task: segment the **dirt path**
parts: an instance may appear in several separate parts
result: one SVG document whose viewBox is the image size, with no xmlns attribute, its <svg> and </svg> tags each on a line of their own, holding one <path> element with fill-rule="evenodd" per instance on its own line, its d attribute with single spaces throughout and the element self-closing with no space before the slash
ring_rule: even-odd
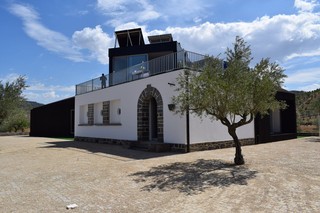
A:
<svg viewBox="0 0 320 213">
<path fill-rule="evenodd" d="M 320 137 L 314 137 L 250 146 L 242 147 L 247 165 L 235 167 L 231 165 L 234 154 L 234 148 L 227 149 L 179 154 L 168 153 L 157 154 L 133 150 L 128 150 L 118 146 L 83 143 L 46 138 L 38 138 L 22 136 L 2 136 L 0 140 L 0 212 L 185 212 L 320 212 Z M 79 207 L 67 211 L 66 206 L 75 203 Z"/>
</svg>

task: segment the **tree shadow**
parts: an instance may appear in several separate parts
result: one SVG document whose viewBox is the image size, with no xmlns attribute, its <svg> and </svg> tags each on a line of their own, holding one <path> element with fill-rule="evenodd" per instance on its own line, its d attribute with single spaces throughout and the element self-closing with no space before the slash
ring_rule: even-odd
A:
<svg viewBox="0 0 320 213">
<path fill-rule="evenodd" d="M 208 160 L 200 159 L 194 162 L 178 162 L 154 167 L 147 171 L 138 172 L 130 175 L 134 177 L 134 181 L 138 183 L 146 183 L 141 189 L 146 191 L 157 190 L 155 189 L 162 191 L 177 190 L 182 193 L 189 195 L 197 194 L 202 192 L 211 187 L 228 187 L 232 185 L 247 185 L 247 180 L 255 178 L 257 171 L 250 170 L 245 165 L 239 166 L 218 160 Z"/>
</svg>

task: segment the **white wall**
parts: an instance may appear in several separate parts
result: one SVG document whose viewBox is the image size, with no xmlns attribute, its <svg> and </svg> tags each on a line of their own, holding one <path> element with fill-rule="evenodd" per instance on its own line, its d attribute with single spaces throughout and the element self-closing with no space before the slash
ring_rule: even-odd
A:
<svg viewBox="0 0 320 213">
<path fill-rule="evenodd" d="M 178 75 L 180 71 L 175 71 L 166 73 L 118 85 L 76 96 L 75 99 L 75 136 L 89 137 L 122 139 L 131 140 L 137 140 L 137 107 L 138 99 L 143 90 L 150 84 L 158 90 L 162 96 L 163 101 L 164 141 L 166 143 L 185 143 L 186 134 L 185 129 L 186 122 L 185 117 L 181 117 L 168 110 L 168 106 L 171 102 L 171 97 L 175 94 L 174 87 L 169 85 L 168 83 L 175 83 Z M 80 108 L 81 105 L 85 105 L 93 103 L 99 103 L 105 101 L 111 101 L 112 104 L 112 100 L 119 100 L 121 105 L 121 114 L 118 119 L 122 122 L 120 126 L 98 126 L 78 126 L 81 117 Z"/>
<path fill-rule="evenodd" d="M 186 144 L 186 117 L 176 114 L 168 109 L 168 104 L 170 104 L 172 96 L 176 94 L 174 86 L 171 86 L 167 83 L 172 83 L 177 85 L 176 79 L 181 70 L 162 74 L 122 84 L 96 91 L 76 96 L 75 99 L 75 136 L 122 139 L 131 140 L 137 140 L 137 107 L 138 99 L 143 90 L 150 84 L 158 90 L 162 96 L 163 101 L 164 141 L 166 143 L 171 143 Z M 112 100 L 117 100 L 115 108 L 121 108 L 121 113 L 118 118 L 121 124 L 120 126 L 78 126 L 80 114 L 80 106 L 93 103 L 99 103 L 105 101 L 111 101 L 112 104 Z M 190 142 L 193 143 L 232 140 L 228 133 L 227 128 L 218 121 L 212 121 L 206 117 L 202 120 L 190 114 Z M 237 132 L 239 139 L 248 138 L 254 138 L 254 124 L 253 122 L 237 129 Z"/>
<path fill-rule="evenodd" d="M 190 117 L 190 143 L 197 143 L 206 142 L 221 141 L 232 140 L 232 137 L 229 135 L 227 127 L 222 124 L 221 123 L 221 122 L 216 120 L 212 120 L 207 117 L 203 118 L 202 120 L 199 118 L 191 114 Z M 254 138 L 254 122 L 252 122 L 248 124 L 241 127 L 237 128 L 236 132 L 239 139 Z"/>
</svg>

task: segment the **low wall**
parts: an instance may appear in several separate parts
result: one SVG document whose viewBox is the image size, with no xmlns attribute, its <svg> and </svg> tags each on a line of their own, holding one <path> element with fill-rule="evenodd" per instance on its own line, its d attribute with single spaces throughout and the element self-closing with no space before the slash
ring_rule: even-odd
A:
<svg viewBox="0 0 320 213">
<path fill-rule="evenodd" d="M 232 139 L 228 141 L 214 142 L 208 142 L 193 144 L 190 145 L 190 151 L 198 151 L 209 150 L 227 148 L 234 147 L 234 143 Z M 85 142 L 101 143 L 108 144 L 112 144 L 121 145 L 127 148 L 133 147 L 129 144 L 136 144 L 140 142 L 136 141 L 122 140 L 103 138 L 99 138 L 81 137 L 75 137 L 74 141 Z M 163 143 L 166 147 L 170 146 L 170 150 L 175 151 L 186 151 L 188 145 L 184 144 L 173 144 Z M 255 142 L 254 138 L 249 138 L 247 139 L 240 139 L 240 142 L 242 146 L 255 144 Z M 151 145 L 154 142 L 150 142 Z M 158 146 L 161 143 L 157 143 Z M 169 149 L 163 149 L 167 151 Z"/>
<path fill-rule="evenodd" d="M 234 147 L 234 141 L 232 140 L 227 140 L 229 141 L 211 142 L 207 142 L 194 144 L 190 144 L 190 151 L 199 151 L 210 150 L 226 148 Z M 242 146 L 255 144 L 255 142 L 254 138 L 249 138 L 247 139 L 239 139 L 240 142 Z M 187 149 L 187 145 L 185 144 L 172 144 L 171 149 L 174 150 L 185 150 Z"/>
</svg>

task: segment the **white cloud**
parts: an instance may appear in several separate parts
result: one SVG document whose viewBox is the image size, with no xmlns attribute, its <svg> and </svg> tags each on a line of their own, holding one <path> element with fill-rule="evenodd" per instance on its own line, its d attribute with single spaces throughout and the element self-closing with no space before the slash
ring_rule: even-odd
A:
<svg viewBox="0 0 320 213">
<path fill-rule="evenodd" d="M 320 89 L 320 83 L 315 83 L 313 84 L 300 87 L 299 86 L 297 90 L 302 91 L 313 91 L 317 89 Z"/>
<path fill-rule="evenodd" d="M 34 101 L 45 104 L 59 100 L 70 97 L 74 96 L 75 89 L 74 85 L 70 86 L 52 85 L 47 85 L 37 82 L 39 83 L 31 83 L 31 84 L 23 93 L 23 94 L 27 100 Z"/>
<path fill-rule="evenodd" d="M 294 5 L 299 11 L 300 12 L 311 12 L 313 11 L 315 7 L 319 6 L 319 2 L 318 4 L 317 0 L 295 0 Z"/>
<path fill-rule="evenodd" d="M 284 15 L 278 15 L 271 17 L 265 16 L 250 22 L 211 23 L 207 22 L 197 26 L 187 27 L 169 27 L 164 30 L 155 30 L 148 33 L 149 34 L 172 33 L 174 39 L 180 42 L 185 49 L 205 54 L 209 54 L 216 55 L 220 53 L 224 53 L 225 49 L 233 43 L 236 36 L 238 35 L 244 38 L 252 48 L 253 57 L 258 60 L 264 57 L 269 57 L 273 60 L 283 61 L 307 55 L 310 56 L 319 56 L 319 46 L 315 45 L 320 43 L 320 14 L 312 13 L 300 13 L 302 14 Z"/>
<path fill-rule="evenodd" d="M 298 70 L 294 73 L 291 73 L 285 81 L 286 84 L 302 84 L 318 82 L 316 83 L 320 84 L 320 68 L 309 68 L 311 69 L 306 69 Z"/>
<path fill-rule="evenodd" d="M 200 17 L 196 17 L 194 18 L 193 19 L 193 20 L 196 24 L 201 23 L 202 19 Z"/>
<path fill-rule="evenodd" d="M 35 83 L 33 84 L 32 84 L 25 90 L 30 91 L 51 91 L 68 92 L 74 92 L 75 90 L 75 86 L 69 86 L 53 85 L 46 85 L 42 83 Z"/>
<path fill-rule="evenodd" d="M 307 57 L 320 56 L 320 48 L 313 50 L 311 50 L 306 52 L 298 53 L 293 53 L 287 56 L 286 55 L 286 59 L 290 60 L 291 59 L 299 57 Z"/>
<path fill-rule="evenodd" d="M 50 92 L 43 93 L 43 97 L 47 99 L 53 99 L 61 97 L 54 92 L 56 91 L 48 91 Z"/>
<path fill-rule="evenodd" d="M 73 33 L 72 39 L 75 45 L 79 48 L 84 49 L 88 49 L 91 53 L 90 57 L 93 58 L 97 59 L 101 64 L 107 64 L 109 60 L 108 57 L 108 48 L 112 47 L 113 41 L 114 43 L 114 38 L 109 37 L 109 35 L 103 32 L 102 28 L 99 25 L 94 28 L 91 28 L 87 27 L 80 31 L 77 31 Z"/>
<path fill-rule="evenodd" d="M 25 92 L 27 91 L 23 92 L 24 97 L 28 100 L 31 101 L 37 101 L 35 100 L 39 99 L 40 95 L 39 93 L 33 92 Z"/>
<path fill-rule="evenodd" d="M 209 54 L 216 55 L 220 53 L 224 53 L 225 49 L 233 43 L 236 36 L 242 36 L 251 45 L 254 58 L 257 61 L 264 57 L 269 57 L 273 60 L 283 62 L 304 56 L 313 57 L 320 56 L 320 48 L 315 44 L 320 43 L 320 14 L 311 12 L 319 5 L 316 0 L 295 0 L 295 7 L 304 12 L 288 15 L 263 16 L 252 21 L 244 22 L 244 21 L 224 23 L 219 23 L 207 22 L 200 24 L 208 11 L 207 10 L 214 7 L 214 2 L 198 0 L 185 0 L 183 4 L 177 1 L 171 1 L 167 0 L 152 2 L 144 1 L 133 1 L 123 0 L 119 1 L 97 0 L 97 6 L 114 22 L 115 30 L 133 28 L 143 26 L 143 32 L 147 29 L 147 22 L 139 20 L 136 16 L 140 14 L 140 9 L 135 9 L 142 5 L 141 2 L 144 2 L 146 6 L 139 8 L 151 7 L 153 12 L 154 8 L 159 9 L 157 18 L 169 19 L 181 19 L 185 20 L 186 16 L 199 25 L 184 27 L 168 27 L 163 30 L 153 30 L 148 32 L 144 32 L 144 36 L 165 33 L 172 33 L 174 39 L 180 42 L 185 49 L 205 54 Z M 176 8 L 180 8 L 178 13 Z"/>
<path fill-rule="evenodd" d="M 56 101 L 74 96 L 74 94 L 57 92 L 55 91 L 49 91 L 45 92 L 35 91 L 36 92 L 30 91 L 24 91 L 23 94 L 25 98 L 29 101 L 34 101 L 39 103 L 46 104 L 51 103 Z"/>
<path fill-rule="evenodd" d="M 170 23 L 170 20 L 174 19 L 191 20 L 197 20 L 199 21 L 207 16 L 208 12 L 213 14 L 213 8 L 216 2 L 215 1 L 201 0 L 184 0 L 183 3 L 181 1 L 173 0 L 163 0 L 161 1 L 155 1 L 154 0 L 155 8 L 159 8 L 161 12 L 161 17 L 162 17 Z"/>
<path fill-rule="evenodd" d="M 205 12 L 214 5 L 215 1 L 199 0 L 184 0 L 183 2 L 175 0 L 149 1 L 151 0 L 97 0 L 97 7 L 102 13 L 108 17 L 107 24 L 111 24 L 113 28 L 128 22 L 136 22 L 140 24 L 150 21 L 155 20 L 161 19 L 167 21 L 169 24 L 173 19 L 175 22 L 186 21 L 200 23 L 206 16 Z"/>
<path fill-rule="evenodd" d="M 97 6 L 99 10 L 103 12 L 107 16 L 112 18 L 107 22 L 115 27 L 122 24 L 133 21 L 138 22 L 143 22 L 156 19 L 160 17 L 160 15 L 148 1 L 149 0 L 97 0 Z"/>
<path fill-rule="evenodd" d="M 45 26 L 40 22 L 40 18 L 38 14 L 31 6 L 18 4 L 12 4 L 9 9 L 11 13 L 19 17 L 23 20 L 24 29 L 27 35 L 33 39 L 36 40 L 37 44 L 43 47 L 48 50 L 56 53 L 63 56 L 65 58 L 77 62 L 82 62 L 90 60 L 96 60 L 102 64 L 108 64 L 108 49 L 112 44 L 114 39 L 109 36 L 108 34 L 104 33 L 102 29 L 99 25 L 94 28 L 85 28 L 79 31 L 75 31 L 71 39 L 58 32 L 51 30 Z M 83 53 L 87 51 L 89 54 L 87 55 Z"/>
<path fill-rule="evenodd" d="M 81 53 L 74 48 L 71 41 L 67 37 L 60 33 L 49 29 L 42 24 L 39 20 L 40 19 L 38 13 L 30 6 L 18 4 L 12 4 L 9 9 L 11 13 L 19 17 L 23 20 L 24 29 L 28 36 L 37 41 L 37 44 L 51 51 L 62 55 L 66 58 L 78 62 L 85 61 Z"/>
<path fill-rule="evenodd" d="M 290 90 L 294 90 L 311 91 L 320 88 L 320 68 L 316 66 L 316 68 L 303 69 L 297 70 L 289 75 L 288 76 L 285 80 L 285 84 L 287 89 Z"/>
<path fill-rule="evenodd" d="M 10 73 L 5 76 L 0 76 L 0 79 L 1 83 L 5 83 L 7 82 L 11 83 L 17 79 L 17 78 L 22 75 L 20 75 L 16 73 Z"/>
<path fill-rule="evenodd" d="M 62 98 L 66 98 L 74 96 L 75 91 L 75 87 L 74 85 L 70 86 L 54 85 L 46 85 L 42 83 L 38 82 L 28 82 L 28 78 L 26 78 L 28 87 L 23 91 L 23 96 L 28 100 L 32 101 L 36 101 L 40 103 L 48 103 L 56 101 Z M 21 75 L 17 73 L 10 73 L 4 76 L 0 76 L 0 80 L 2 83 L 7 82 L 12 82 L 17 79 Z"/>
<path fill-rule="evenodd" d="M 123 24 L 122 24 L 115 27 L 116 32 L 117 31 L 131 29 L 136 28 L 140 28 L 145 29 L 145 26 L 139 25 L 138 23 L 134 22 L 128 22 Z"/>
</svg>

